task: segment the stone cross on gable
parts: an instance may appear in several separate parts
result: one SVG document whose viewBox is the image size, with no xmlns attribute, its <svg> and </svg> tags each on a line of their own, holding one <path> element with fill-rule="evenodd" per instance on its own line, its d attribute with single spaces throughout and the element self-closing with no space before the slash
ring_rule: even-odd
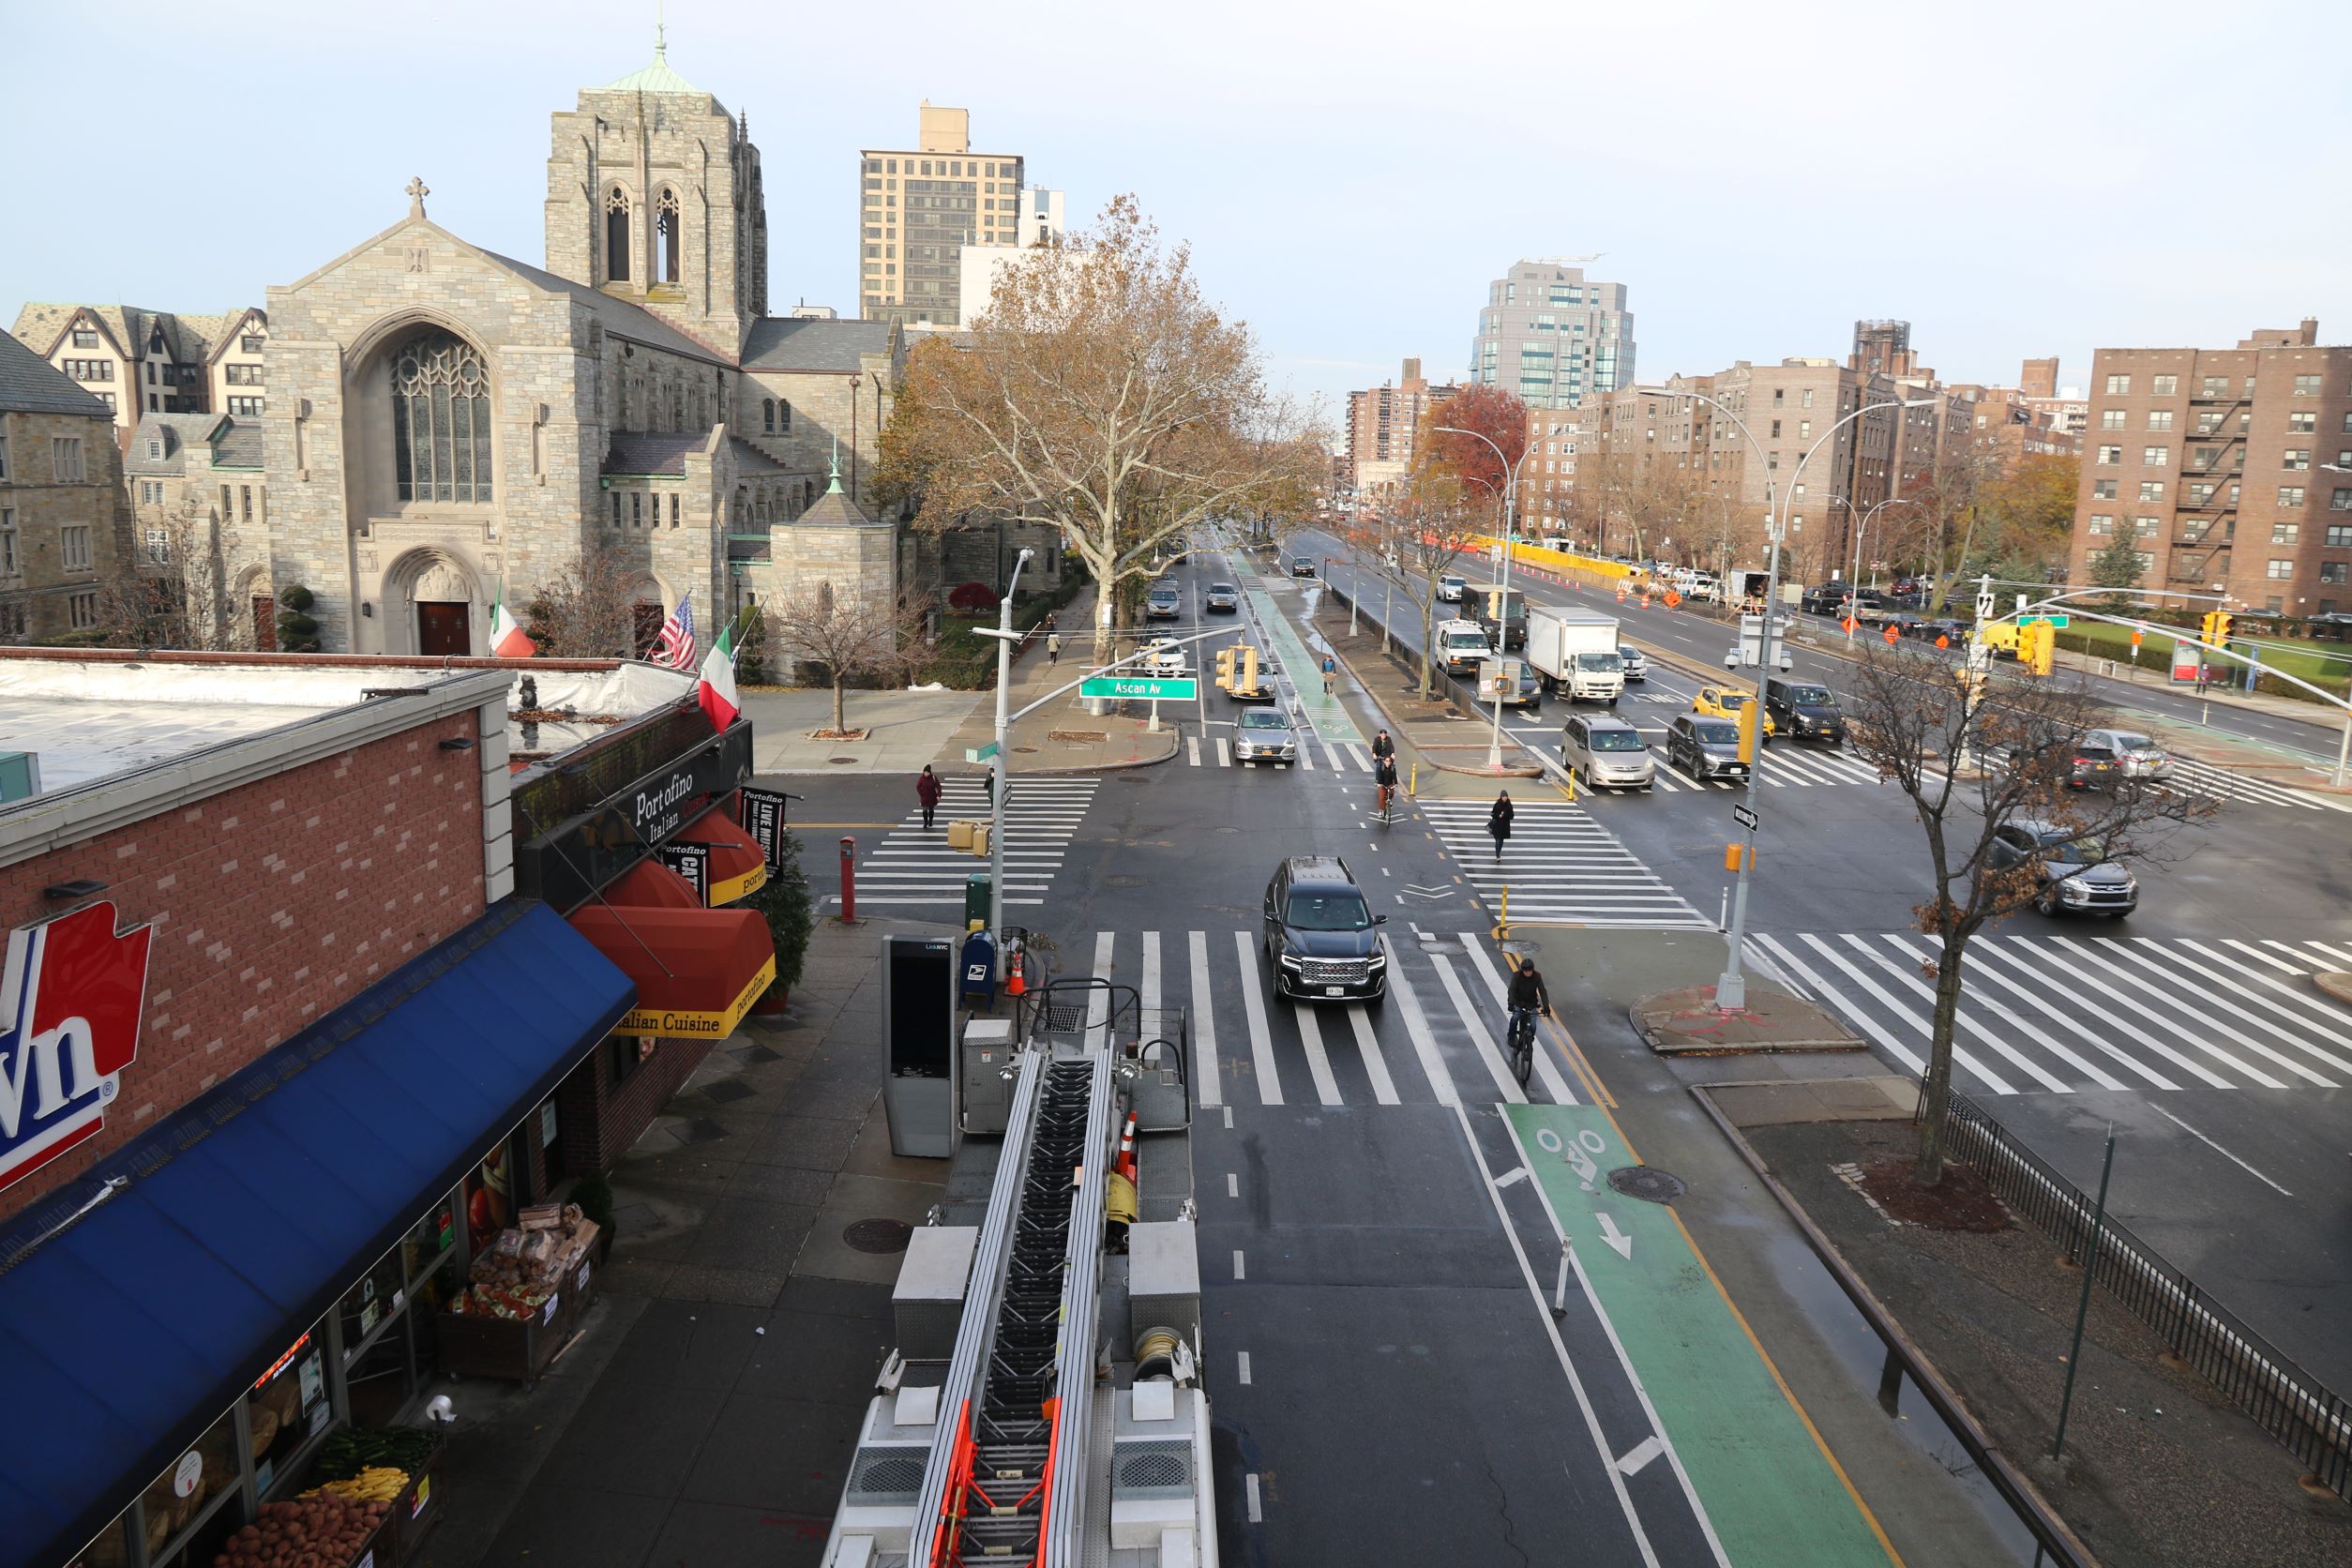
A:
<svg viewBox="0 0 2352 1568">
<path fill-rule="evenodd" d="M 414 176 L 404 188 L 411 200 L 410 218 L 415 219 L 425 219 L 424 198 L 430 193 L 430 189 L 420 177 Z"/>
</svg>

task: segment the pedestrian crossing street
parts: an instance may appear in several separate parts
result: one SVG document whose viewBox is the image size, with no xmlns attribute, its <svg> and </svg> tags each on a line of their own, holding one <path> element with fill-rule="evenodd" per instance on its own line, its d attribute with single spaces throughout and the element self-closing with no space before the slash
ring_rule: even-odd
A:
<svg viewBox="0 0 2352 1568">
<path fill-rule="evenodd" d="M 1276 1001 L 1258 930 L 1101 932 L 1065 943 L 1050 965 L 1055 976 L 1086 973 L 1136 988 L 1144 1010 L 1181 1005 L 1187 1011 L 1197 1103 L 1202 1106 L 1582 1103 L 1583 1072 L 1562 1053 L 1555 1025 L 1543 1025 L 1533 1072 L 1524 1092 L 1509 1071 L 1503 1049 L 1505 969 L 1480 932 L 1448 933 L 1393 922 L 1385 929 L 1390 993 L 1381 1006 Z"/>
<path fill-rule="evenodd" d="M 856 867 L 859 905 L 962 908 L 967 877 L 988 869 L 988 859 L 948 848 L 948 823 L 956 820 L 988 822 L 990 803 L 983 776 L 945 775 L 933 829 L 924 830 L 919 807 L 913 807 Z M 1003 903 L 1008 907 L 1042 905 L 1051 881 L 1084 819 L 1100 779 L 1095 776 L 1016 776 L 1010 781 L 1005 806 Z"/>
<path fill-rule="evenodd" d="M 1324 741 L 1302 727 L 1295 731 L 1299 744 L 1298 768 L 1310 771 L 1319 768 L 1337 773 L 1371 774 L 1373 765 L 1367 746 L 1359 743 Z M 1237 766 L 1229 734 L 1185 734 L 1185 761 L 1192 766 Z"/>
<path fill-rule="evenodd" d="M 2318 1089 L 2352 1085 L 2352 1015 L 2318 991 L 2308 977 L 2314 970 L 2352 970 L 2352 942 L 2038 935 L 1980 936 L 1968 945 L 1954 1049 L 1955 1082 L 1969 1092 L 2006 1093 L 2087 1090 L 2225 1088 Z M 1914 933 L 1805 933 L 1754 935 L 1745 949 L 1771 975 L 1834 1011 L 1888 1057 L 1916 1074 L 1924 1072 L 1934 1000 L 1936 941 Z"/>
<path fill-rule="evenodd" d="M 1714 929 L 1717 921 L 1702 913 L 1638 859 L 1580 805 L 1562 801 L 1515 800 L 1514 830 L 1500 860 L 1486 828 L 1490 801 L 1472 797 L 1456 799 L 1424 798 L 1417 805 L 1486 906 L 1500 915 L 1506 887 L 1510 919 L 1603 927 Z"/>
</svg>

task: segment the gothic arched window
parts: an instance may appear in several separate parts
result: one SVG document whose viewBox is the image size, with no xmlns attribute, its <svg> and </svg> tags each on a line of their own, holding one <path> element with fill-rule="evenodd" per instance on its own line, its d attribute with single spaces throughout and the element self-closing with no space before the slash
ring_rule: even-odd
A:
<svg viewBox="0 0 2352 1568">
<path fill-rule="evenodd" d="M 479 351 L 446 332 L 436 329 L 417 335 L 393 356 L 391 367 L 394 454 L 399 500 L 486 503 L 493 499 L 490 379 Z"/>
<path fill-rule="evenodd" d="M 788 400 L 779 400 L 777 404 L 778 414 L 778 429 L 783 433 L 790 433 L 792 429 L 792 409 Z"/>
<path fill-rule="evenodd" d="M 658 199 L 656 223 L 659 249 L 659 278 L 664 281 L 676 283 L 680 277 L 680 204 L 675 193 L 665 188 Z"/>
<path fill-rule="evenodd" d="M 773 434 L 776 431 L 776 404 L 774 400 L 762 400 L 762 421 L 764 433 Z"/>
<path fill-rule="evenodd" d="M 624 190 L 615 186 L 606 199 L 606 272 L 611 280 L 625 281 L 630 279 L 629 250 L 630 247 L 629 199 Z"/>
</svg>

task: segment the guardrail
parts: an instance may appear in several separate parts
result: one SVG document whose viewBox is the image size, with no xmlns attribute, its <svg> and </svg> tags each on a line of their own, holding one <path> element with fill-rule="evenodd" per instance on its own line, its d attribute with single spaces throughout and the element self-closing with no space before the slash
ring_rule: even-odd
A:
<svg viewBox="0 0 2352 1568">
<path fill-rule="evenodd" d="M 2303 1371 L 2111 1216 L 2100 1219 L 2095 1277 L 2113 1296 L 2308 1468 L 2320 1485 L 2352 1501 L 2352 1405 Z M 1950 1096 L 1947 1151 L 1977 1170 L 1998 1196 L 2078 1259 L 2087 1250 L 2096 1209 L 2083 1192 L 2006 1132 L 1984 1109 L 1955 1091 Z"/>
</svg>

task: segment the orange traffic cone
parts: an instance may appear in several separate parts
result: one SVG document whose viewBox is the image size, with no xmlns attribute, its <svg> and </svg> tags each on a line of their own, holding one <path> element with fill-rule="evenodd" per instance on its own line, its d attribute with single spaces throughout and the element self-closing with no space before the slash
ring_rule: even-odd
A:
<svg viewBox="0 0 2352 1568">
<path fill-rule="evenodd" d="M 1132 1111 L 1124 1122 L 1119 1153 L 1114 1168 L 1133 1184 L 1137 1179 L 1138 1168 L 1134 1152 L 1134 1140 L 1137 1119 Z"/>
<path fill-rule="evenodd" d="M 1006 990 L 1008 995 L 1016 998 L 1023 996 L 1026 990 L 1025 972 L 1025 951 L 1015 954 L 1007 974 Z"/>
</svg>

